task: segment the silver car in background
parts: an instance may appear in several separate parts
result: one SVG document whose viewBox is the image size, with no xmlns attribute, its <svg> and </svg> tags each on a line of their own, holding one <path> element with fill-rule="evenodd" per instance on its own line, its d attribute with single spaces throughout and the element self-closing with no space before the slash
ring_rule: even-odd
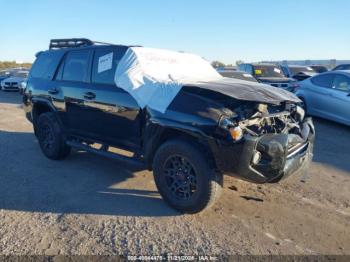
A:
<svg viewBox="0 0 350 262">
<path fill-rule="evenodd" d="M 19 71 L 13 72 L 11 76 L 1 81 L 0 85 L 0 89 L 3 91 L 18 91 L 22 92 L 22 87 L 23 89 L 24 84 L 27 80 L 29 72 L 30 71 L 24 70 Z"/>
<path fill-rule="evenodd" d="M 350 127 L 350 70 L 346 70 L 342 71 L 331 71 L 317 75 L 300 82 L 300 87 L 297 89 L 296 94 L 303 102 L 306 110 L 309 115 L 311 115 L 327 119 L 344 124 L 349 125 Z"/>
</svg>

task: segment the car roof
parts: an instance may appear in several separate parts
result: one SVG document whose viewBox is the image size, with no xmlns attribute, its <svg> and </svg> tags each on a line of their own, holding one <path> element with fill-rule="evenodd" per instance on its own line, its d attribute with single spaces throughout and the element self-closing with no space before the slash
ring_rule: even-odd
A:
<svg viewBox="0 0 350 262">
<path fill-rule="evenodd" d="M 259 66 L 278 66 L 276 64 L 272 63 L 242 63 L 242 65 L 246 65 Z"/>
<path fill-rule="evenodd" d="M 41 52 L 64 52 L 78 50 L 101 49 L 108 47 L 123 47 L 127 48 L 132 47 L 134 46 L 121 45 L 108 44 L 104 45 L 93 45 L 89 46 L 73 47 L 64 48 L 54 49 L 49 49 Z M 41 53 L 40 51 L 39 53 Z"/>
<path fill-rule="evenodd" d="M 350 70 L 337 70 L 333 71 L 329 71 L 319 74 L 316 75 L 311 78 L 316 77 L 320 75 L 331 74 L 340 74 L 345 75 L 349 77 L 350 77 Z"/>
<path fill-rule="evenodd" d="M 287 66 L 292 68 L 295 67 L 299 67 L 306 68 L 311 66 L 301 65 L 287 65 Z"/>
</svg>

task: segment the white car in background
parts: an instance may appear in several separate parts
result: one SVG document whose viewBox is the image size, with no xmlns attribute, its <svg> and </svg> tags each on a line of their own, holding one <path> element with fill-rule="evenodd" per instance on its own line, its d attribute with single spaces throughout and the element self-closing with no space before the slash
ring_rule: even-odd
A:
<svg viewBox="0 0 350 262">
<path fill-rule="evenodd" d="M 0 85 L 2 91 L 23 91 L 22 88 L 24 87 L 28 77 L 29 71 L 26 71 L 22 70 L 24 71 L 19 71 L 15 72 L 12 76 L 3 80 Z"/>
</svg>

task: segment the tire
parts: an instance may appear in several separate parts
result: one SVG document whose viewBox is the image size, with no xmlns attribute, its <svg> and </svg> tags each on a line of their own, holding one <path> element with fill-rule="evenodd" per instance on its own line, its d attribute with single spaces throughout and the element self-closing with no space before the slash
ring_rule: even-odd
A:
<svg viewBox="0 0 350 262">
<path fill-rule="evenodd" d="M 206 158 L 204 154 L 199 151 L 196 147 L 188 142 L 180 140 L 172 140 L 165 143 L 157 150 L 153 163 L 153 172 L 156 185 L 163 199 L 172 207 L 184 213 L 197 213 L 211 206 L 219 197 L 222 189 L 223 177 Z"/>
<path fill-rule="evenodd" d="M 59 160 L 67 157 L 70 153 L 71 148 L 66 145 L 64 137 L 63 132 L 53 112 L 48 112 L 40 115 L 35 127 L 40 147 L 43 153 L 47 158 L 55 160 Z"/>
</svg>

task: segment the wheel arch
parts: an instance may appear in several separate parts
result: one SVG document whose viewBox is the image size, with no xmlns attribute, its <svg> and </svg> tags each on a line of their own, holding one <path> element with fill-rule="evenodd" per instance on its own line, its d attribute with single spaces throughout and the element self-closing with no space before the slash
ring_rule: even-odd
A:
<svg viewBox="0 0 350 262">
<path fill-rule="evenodd" d="M 56 113 L 57 111 L 51 103 L 47 101 L 39 99 L 34 99 L 36 100 L 32 100 L 33 105 L 32 110 L 32 117 L 34 129 L 35 135 L 36 133 L 36 127 L 38 119 L 41 114 L 49 112 Z M 61 123 L 58 119 L 58 121 L 61 126 Z"/>
<path fill-rule="evenodd" d="M 152 170 L 152 165 L 154 157 L 159 147 L 167 141 L 178 139 L 179 140 L 185 141 L 200 147 L 201 151 L 205 153 L 207 157 L 213 166 L 216 166 L 214 157 L 209 144 L 209 140 L 212 138 L 207 137 L 201 130 L 193 128 L 187 127 L 179 127 L 169 126 L 165 127 L 163 126 L 157 125 L 149 128 L 146 132 L 144 148 L 146 163 L 146 167 L 150 170 Z"/>
</svg>

